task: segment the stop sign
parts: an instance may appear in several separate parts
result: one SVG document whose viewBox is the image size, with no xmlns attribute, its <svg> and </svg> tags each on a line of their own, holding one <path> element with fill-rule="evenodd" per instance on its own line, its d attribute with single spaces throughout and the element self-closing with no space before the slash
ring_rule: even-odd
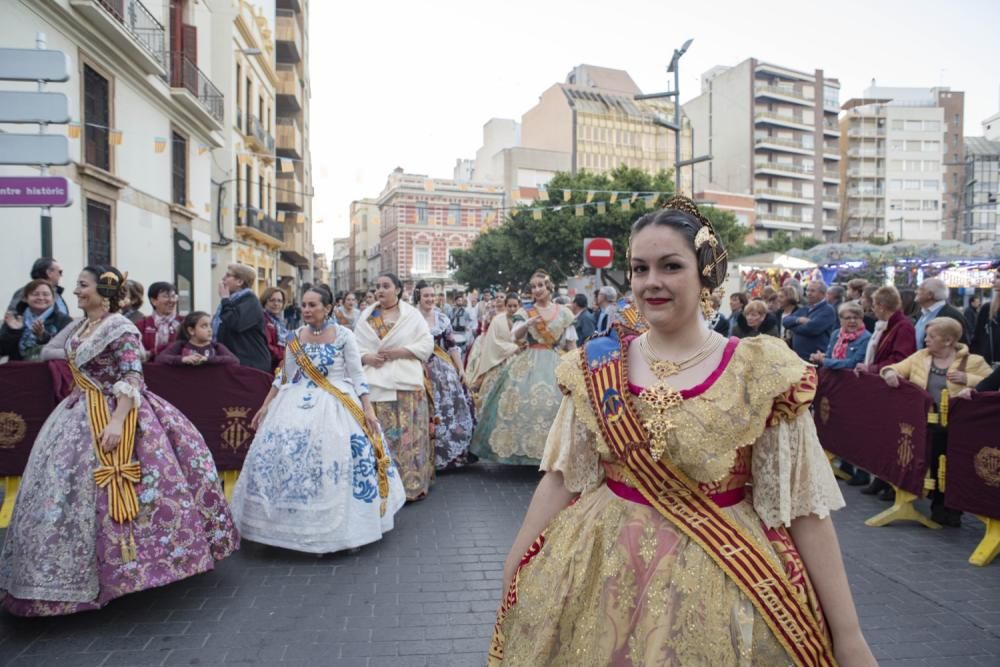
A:
<svg viewBox="0 0 1000 667">
<path fill-rule="evenodd" d="M 611 239 L 602 237 L 584 238 L 584 260 L 585 266 L 597 269 L 603 269 L 612 266 L 614 255 L 613 244 Z"/>
</svg>

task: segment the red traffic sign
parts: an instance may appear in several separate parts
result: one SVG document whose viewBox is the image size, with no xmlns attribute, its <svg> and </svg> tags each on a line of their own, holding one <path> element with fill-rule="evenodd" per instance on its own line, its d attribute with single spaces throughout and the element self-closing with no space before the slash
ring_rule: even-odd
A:
<svg viewBox="0 0 1000 667">
<path fill-rule="evenodd" d="M 612 265 L 614 257 L 613 241 L 609 238 L 599 237 L 584 239 L 584 264 L 588 267 L 598 269 L 608 268 Z"/>
</svg>

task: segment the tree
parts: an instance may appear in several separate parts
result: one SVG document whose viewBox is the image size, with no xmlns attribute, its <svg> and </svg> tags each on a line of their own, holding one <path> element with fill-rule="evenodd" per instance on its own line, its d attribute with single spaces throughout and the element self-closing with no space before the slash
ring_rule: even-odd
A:
<svg viewBox="0 0 1000 667">
<path fill-rule="evenodd" d="M 771 239 L 747 247 L 745 251 L 755 254 L 771 252 L 785 252 L 793 248 L 797 248 L 807 250 L 823 243 L 823 241 L 811 236 L 800 236 L 793 239 L 790 235 L 783 231 L 778 231 Z"/>
<path fill-rule="evenodd" d="M 673 192 L 674 184 L 670 172 L 661 172 L 653 176 L 639 170 L 622 166 L 605 175 L 584 171 L 574 175 L 559 172 L 547 185 L 548 199 L 516 208 L 502 225 L 482 234 L 469 249 L 453 253 L 456 281 L 479 289 L 493 285 L 521 285 L 533 271 L 542 268 L 550 272 L 557 283 L 584 272 L 582 252 L 583 238 L 606 237 L 613 240 L 615 254 L 612 269 L 626 270 L 626 246 L 632 224 L 650 209 L 643 198 L 650 193 Z M 744 233 L 732 213 L 704 206 L 703 212 L 713 223 L 727 248 L 741 247 Z M 535 220 L 532 207 L 549 207 L 541 212 L 541 220 Z M 616 285 L 622 291 L 624 287 L 603 271 L 603 279 Z M 573 190 L 570 200 L 564 201 L 563 190 Z M 598 213 L 597 202 L 604 202 L 605 213 Z M 595 191 L 591 201 L 587 204 L 587 191 Z M 611 203 L 611 192 L 618 193 L 617 202 Z M 577 205 L 583 205 L 583 215 L 577 215 Z M 622 201 L 629 201 L 629 210 L 623 210 Z M 663 203 L 662 195 L 654 207 Z M 633 193 L 640 193 L 633 202 Z"/>
</svg>

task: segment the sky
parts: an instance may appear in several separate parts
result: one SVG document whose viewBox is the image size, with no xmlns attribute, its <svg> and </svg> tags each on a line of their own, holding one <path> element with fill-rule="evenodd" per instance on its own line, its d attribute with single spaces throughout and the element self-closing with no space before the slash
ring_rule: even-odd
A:
<svg viewBox="0 0 1000 667">
<path fill-rule="evenodd" d="M 482 141 L 482 126 L 492 117 L 516 119 L 537 103 L 540 94 L 582 63 L 627 70 L 645 93 L 666 90 L 671 52 L 689 38 L 695 40 L 681 61 L 681 103 L 700 94 L 700 74 L 717 65 L 734 65 L 750 57 L 799 70 L 820 69 L 841 82 L 840 102 L 859 96 L 874 78 L 880 86 L 948 87 L 965 92 L 965 136 L 982 135 L 981 121 L 1000 110 L 1000 3 L 996 0 L 842 0 L 838 2 L 716 0 L 703 2 L 562 0 L 457 0 L 354 2 L 339 0 L 310 0 L 311 139 L 314 187 L 314 242 L 317 250 L 331 256 L 334 237 L 348 236 L 350 202 L 379 195 L 390 172 L 398 166 L 411 173 L 451 179 L 456 158 L 473 158 Z"/>
</svg>

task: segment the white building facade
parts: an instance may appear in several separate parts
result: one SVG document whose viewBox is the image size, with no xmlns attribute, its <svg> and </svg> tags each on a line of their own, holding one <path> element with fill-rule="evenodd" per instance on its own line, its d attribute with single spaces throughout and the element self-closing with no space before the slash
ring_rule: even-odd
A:
<svg viewBox="0 0 1000 667">
<path fill-rule="evenodd" d="M 210 264 L 212 236 L 211 151 L 222 146 L 224 97 L 212 81 L 211 62 L 198 56 L 212 53 L 212 31 L 195 27 L 211 25 L 212 4 L 190 0 L 145 4 L 137 0 L 8 0 L 0 30 L 0 45 L 16 48 L 34 48 L 37 33 L 44 33 L 47 48 L 66 52 L 72 65 L 69 82 L 48 84 L 47 90 L 66 94 L 74 126 L 50 126 L 48 133 L 69 134 L 70 165 L 50 168 L 50 174 L 68 177 L 73 203 L 70 207 L 53 209 L 53 254 L 65 271 L 63 286 L 70 290 L 80 270 L 88 264 L 110 263 L 145 285 L 164 279 L 178 284 L 181 310 L 211 309 L 213 288 Z M 42 253 L 38 208 L 6 209 L 3 243 L 0 247 L 0 281 L 11 291 L 27 282 L 31 263 Z M 40 173 L 36 167 L 0 167 L 0 176 L 31 176 Z M 34 133 L 36 126 L 3 125 L 0 131 Z M 35 90 L 35 84 L 0 83 L 6 90 Z"/>
<path fill-rule="evenodd" d="M 845 239 L 890 238 L 897 240 L 939 240 L 943 238 L 944 184 L 943 136 L 946 132 L 944 110 L 938 105 L 936 92 L 932 89 L 869 87 L 862 97 L 850 100 L 844 106 L 845 112 L 841 119 L 842 140 L 841 145 L 843 172 L 845 187 L 842 194 Z"/>
</svg>

